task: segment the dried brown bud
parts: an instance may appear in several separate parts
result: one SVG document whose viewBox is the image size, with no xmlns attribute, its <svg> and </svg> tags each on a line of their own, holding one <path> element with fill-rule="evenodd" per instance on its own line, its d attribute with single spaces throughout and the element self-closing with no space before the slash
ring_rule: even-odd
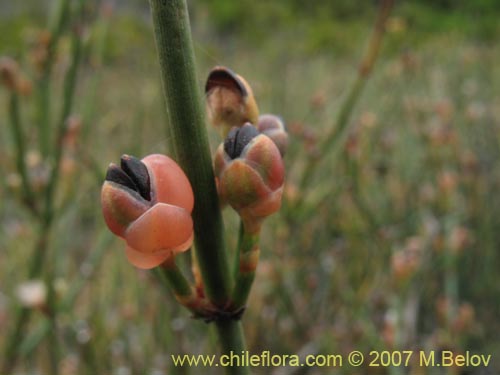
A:
<svg viewBox="0 0 500 375">
<path fill-rule="evenodd" d="M 224 138 L 232 127 L 241 127 L 247 122 L 256 124 L 259 112 L 250 86 L 244 78 L 225 67 L 217 66 L 210 72 L 205 86 L 207 114 L 209 120 L 212 125 L 219 128 Z"/>
</svg>

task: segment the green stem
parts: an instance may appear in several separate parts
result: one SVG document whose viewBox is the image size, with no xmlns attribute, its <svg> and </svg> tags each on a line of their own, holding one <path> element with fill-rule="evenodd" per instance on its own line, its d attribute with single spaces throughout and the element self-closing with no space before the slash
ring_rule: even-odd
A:
<svg viewBox="0 0 500 375">
<path fill-rule="evenodd" d="M 65 28 L 70 8 L 70 0 L 59 0 L 52 20 L 49 26 L 50 34 L 50 39 L 47 48 L 47 55 L 42 67 L 41 77 L 38 83 L 38 118 L 40 129 L 39 139 L 40 145 L 40 149 L 42 156 L 47 157 L 50 151 L 50 109 L 51 105 L 50 84 L 52 74 L 52 70 L 55 58 L 55 53 L 58 42 Z"/>
<path fill-rule="evenodd" d="M 223 236 L 223 225 L 215 183 L 203 108 L 195 71 L 194 55 L 186 0 L 150 0 L 151 11 L 165 97 L 169 124 L 168 130 L 173 142 L 173 150 L 178 162 L 188 177 L 193 188 L 195 203 L 193 214 L 197 256 L 207 298 L 216 306 L 222 308 L 226 306 L 230 298 L 231 280 Z M 238 352 L 245 350 L 245 341 L 240 321 L 219 320 L 215 322 L 223 351 L 227 353 L 231 350 Z M 231 374 L 246 374 L 249 370 L 240 366 L 226 369 Z"/>
<path fill-rule="evenodd" d="M 3 363 L 0 369 L 0 374 L 11 374 L 17 360 L 18 355 L 17 350 L 20 342 L 25 333 L 27 323 L 31 315 L 32 311 L 30 308 L 20 307 L 15 314 L 16 320 L 13 328 L 6 340 Z"/>
<path fill-rule="evenodd" d="M 114 238 L 107 230 L 100 237 L 96 246 L 83 263 L 91 272 L 80 273 L 78 277 L 73 281 L 68 291 L 61 302 L 57 305 L 57 313 L 62 313 L 70 310 L 74 305 L 85 285 L 95 272 L 111 242 Z M 38 345 L 50 331 L 51 327 L 49 319 L 45 319 L 31 335 L 24 339 L 19 350 L 22 356 L 28 356 Z"/>
<path fill-rule="evenodd" d="M 172 290 L 177 297 L 189 297 L 193 294 L 192 289 L 189 283 L 180 270 L 174 261 L 171 261 L 167 264 L 163 264 L 162 266 L 158 267 L 153 270 L 160 280 L 166 283 Z"/>
<path fill-rule="evenodd" d="M 63 94 L 63 102 L 61 115 L 57 130 L 57 136 L 55 148 L 54 163 L 49 181 L 45 191 L 45 201 L 44 210 L 40 220 L 40 230 L 37 242 L 31 257 L 31 262 L 29 268 L 28 278 L 31 279 L 38 277 L 41 273 L 48 248 L 48 243 L 54 216 L 54 196 L 59 178 L 60 167 L 60 163 L 62 155 L 62 145 L 65 129 L 65 120 L 71 111 L 76 83 L 76 75 L 81 57 L 81 39 L 77 32 L 74 34 L 72 46 L 72 63 L 66 75 L 65 80 Z M 13 315 L 17 317 L 13 329 L 7 341 L 4 360 L 1 369 L 0 374 L 6 373 L 10 373 L 17 360 L 18 352 L 18 348 L 21 343 L 24 336 L 25 330 L 31 316 L 32 310 L 21 306 L 18 311 Z M 77 14 L 81 15 L 83 11 L 84 0 L 80 0 Z"/>
<path fill-rule="evenodd" d="M 33 311 L 32 309 L 25 307 L 19 306 L 13 315 L 16 319 L 12 329 L 6 340 L 5 348 L 2 366 L 0 368 L 0 374 L 10 374 L 16 362 L 18 354 L 18 348 L 25 334 L 26 327 Z M 44 222 L 40 226 L 38 238 L 32 253 L 31 262 L 29 265 L 28 279 L 32 279 L 38 276 L 42 268 L 42 261 L 47 251 L 50 223 Z"/>
<path fill-rule="evenodd" d="M 161 266 L 155 268 L 153 271 L 162 284 L 170 288 L 173 292 L 178 302 L 191 311 L 195 316 L 200 317 L 207 316 L 207 311 L 208 305 L 207 301 L 197 296 L 196 292 L 184 275 L 175 262 L 175 258 L 172 258 L 163 263 Z"/>
<path fill-rule="evenodd" d="M 80 0 L 76 14 L 76 23 L 74 32 L 72 38 L 71 64 L 65 76 L 63 89 L 61 113 L 57 123 L 53 162 L 51 173 L 45 193 L 45 215 L 51 219 L 54 214 L 54 207 L 53 200 L 59 179 L 60 167 L 63 150 L 63 142 L 66 130 L 66 121 L 71 112 L 73 105 L 77 79 L 77 74 L 82 56 L 82 48 L 81 27 L 80 20 L 83 14 L 84 1 Z"/>
<path fill-rule="evenodd" d="M 230 320 L 216 321 L 216 329 L 222 345 L 221 353 L 230 355 L 231 351 L 240 356 L 244 350 L 245 352 L 246 345 L 241 321 Z M 248 367 L 226 367 L 226 374 L 237 375 L 246 375 L 251 373 Z"/>
<path fill-rule="evenodd" d="M 47 339 L 47 347 L 50 373 L 54 375 L 59 375 L 59 361 L 60 353 L 58 336 L 57 313 L 57 299 L 54 285 L 54 281 L 56 273 L 56 266 L 55 262 L 46 262 L 44 269 L 45 283 L 47 290 L 46 308 L 45 308 L 44 312 L 48 319 L 50 329 Z M 57 259 L 57 253 L 51 253 L 52 259 Z"/>
<path fill-rule="evenodd" d="M 335 156 L 338 155 L 339 150 L 342 145 L 347 133 L 350 116 L 365 86 L 367 80 L 365 76 L 358 75 L 345 100 L 342 106 L 335 122 L 336 126 L 332 129 L 321 146 L 321 150 L 320 155 L 334 154 L 327 159 L 328 161 L 336 160 Z M 310 157 L 308 160 L 301 179 L 300 186 L 302 190 L 308 185 L 317 168 L 320 164 L 318 159 Z"/>
<path fill-rule="evenodd" d="M 255 275 L 256 268 L 258 263 L 260 251 L 259 244 L 260 232 L 254 233 L 250 233 L 243 224 L 243 229 L 240 233 L 240 237 L 238 247 L 238 268 L 236 273 L 234 291 L 233 289 L 231 307 L 236 311 L 242 308 L 246 305 Z"/>
<path fill-rule="evenodd" d="M 37 213 L 37 210 L 27 171 L 25 159 L 26 154 L 25 141 L 20 115 L 19 104 L 19 94 L 13 90 L 10 95 L 9 112 L 10 126 L 16 154 L 16 167 L 21 179 L 23 195 L 23 201 L 33 213 Z"/>
<path fill-rule="evenodd" d="M 328 160 L 331 166 L 334 158 L 330 157 L 326 158 L 326 154 L 337 152 L 346 136 L 350 118 L 354 108 L 359 99 L 370 76 L 378 56 L 381 47 L 385 29 L 385 23 L 393 6 L 394 0 L 383 0 L 380 4 L 378 13 L 370 39 L 367 50 L 366 50 L 358 70 L 358 74 L 348 94 L 341 107 L 333 127 L 327 135 L 320 147 L 320 154 L 324 160 Z M 301 191 L 309 184 L 320 163 L 317 158 L 309 158 L 306 164 L 302 178 L 300 183 Z"/>
<path fill-rule="evenodd" d="M 354 158 L 348 158 L 346 162 L 352 181 L 352 194 L 351 194 L 354 204 L 357 208 L 359 212 L 368 225 L 370 229 L 371 233 L 376 233 L 380 227 L 378 218 L 374 214 L 364 198 L 361 190 L 362 182 L 360 182 L 360 174 L 359 165 L 358 161 Z"/>
<path fill-rule="evenodd" d="M 59 357 L 60 357 L 58 336 L 57 331 L 57 324 L 55 312 L 51 310 L 48 322 L 49 320 L 49 327 L 48 346 L 49 358 L 51 375 L 59 375 Z"/>
<path fill-rule="evenodd" d="M 222 307 L 227 303 L 230 294 L 231 282 L 223 235 L 223 224 L 215 185 L 207 131 L 205 125 L 203 108 L 195 71 L 194 57 L 187 6 L 185 0 L 150 0 L 155 36 L 161 71 L 161 75 L 166 102 L 169 124 L 169 131 L 173 140 L 174 153 L 180 165 L 188 177 L 193 188 L 195 203 L 193 214 L 197 256 L 207 296 L 214 305 Z"/>
<path fill-rule="evenodd" d="M 238 241 L 236 251 L 234 255 L 234 269 L 233 274 L 235 281 L 239 272 L 240 264 L 240 252 L 243 241 L 244 233 L 244 225 L 242 220 L 240 220 L 239 230 L 238 237 Z"/>
</svg>

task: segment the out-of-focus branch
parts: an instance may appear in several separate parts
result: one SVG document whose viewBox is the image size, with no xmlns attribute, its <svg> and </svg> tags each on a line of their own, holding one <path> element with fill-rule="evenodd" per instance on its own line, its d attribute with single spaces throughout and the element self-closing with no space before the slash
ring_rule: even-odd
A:
<svg viewBox="0 0 500 375">
<path fill-rule="evenodd" d="M 340 109 L 335 122 L 320 147 L 320 153 L 322 160 L 328 159 L 330 169 L 336 160 L 335 155 L 327 158 L 329 155 L 337 153 L 347 133 L 350 118 L 353 110 L 360 97 L 372 71 L 379 54 L 385 32 L 385 25 L 394 4 L 394 0 L 381 0 L 378 13 L 367 48 L 359 66 L 357 76 L 346 97 Z M 300 187 L 302 191 L 306 190 L 307 186 L 321 163 L 321 159 L 311 157 L 306 163 L 300 183 Z"/>
</svg>

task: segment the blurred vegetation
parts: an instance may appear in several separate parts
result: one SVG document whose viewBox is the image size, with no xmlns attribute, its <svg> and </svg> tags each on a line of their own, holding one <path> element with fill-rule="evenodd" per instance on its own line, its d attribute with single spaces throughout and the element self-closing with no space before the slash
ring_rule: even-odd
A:
<svg viewBox="0 0 500 375">
<path fill-rule="evenodd" d="M 339 151 L 318 156 L 318 144 L 335 123 L 336 116 L 353 79 L 375 15 L 376 1 L 251 1 L 191 0 L 190 5 L 201 87 L 209 69 L 218 63 L 231 67 L 250 81 L 262 111 L 282 114 L 291 136 L 284 208 L 263 230 L 262 257 L 250 303 L 244 319 L 250 350 L 280 353 L 347 353 L 351 350 L 468 350 L 493 356 L 490 372 L 469 368 L 467 374 L 496 373 L 500 370 L 499 358 L 500 270 L 500 199 L 497 193 L 500 185 L 500 46 L 500 2 L 493 0 L 399 1 L 388 23 L 382 54 L 349 123 L 349 130 Z M 45 265 L 50 271 L 49 279 L 58 310 L 55 326 L 60 374 L 177 374 L 170 361 L 170 353 L 214 353 L 215 337 L 205 335 L 205 323 L 194 321 L 145 272 L 138 272 L 124 260 L 123 244 L 107 237 L 99 206 L 99 191 L 106 166 L 124 153 L 140 156 L 155 152 L 168 152 L 156 55 L 147 2 L 138 1 L 87 1 L 86 27 L 82 35 L 83 53 L 71 114 L 82 120 L 75 147 L 62 158 L 65 162 L 56 201 L 58 208 Z M 20 305 L 18 288 L 27 281 L 27 266 L 37 234 L 36 221 L 23 206 L 8 116 L 9 96 L 3 88 L 0 93 L 0 228 L 0 331 L 10 330 L 14 310 Z M 0 55 L 14 56 L 26 78 L 36 82 L 36 42 L 48 23 L 48 2 L 25 1 L 0 4 Z M 14 374 L 50 373 L 50 339 L 35 337 L 47 323 L 46 311 L 38 307 L 23 339 L 21 358 Z M 20 97 L 21 115 L 25 127 L 29 176 L 34 181 L 47 169 L 37 150 L 38 139 L 35 94 Z M 57 49 L 51 88 L 54 114 L 61 110 L 62 86 L 71 55 L 71 32 L 63 34 Z M 237 235 L 237 217 L 226 209 L 225 216 L 229 248 L 234 248 Z M 308 159 L 319 163 L 318 170 L 302 188 L 300 183 Z M 309 373 L 350 374 L 347 367 L 329 372 L 311 368 Z M 360 374 L 386 374 L 384 369 L 362 368 Z M 406 372 L 391 368 L 391 374 L 420 373 L 415 366 Z M 459 369 L 449 369 L 438 374 L 466 374 Z M 211 130 L 212 148 L 221 141 Z M 4 354 L 5 336 L 0 337 L 0 352 Z M 191 373 L 219 373 L 196 369 Z"/>
<path fill-rule="evenodd" d="M 296 42 L 304 42 L 311 51 L 322 51 L 336 47 L 355 48 L 358 44 L 353 42 L 352 33 L 359 37 L 360 28 L 374 15 L 378 1 L 359 0 L 355 1 L 343 0 L 326 2 L 321 0 L 309 1 L 298 1 L 280 0 L 269 2 L 253 2 L 249 0 L 234 2 L 223 0 L 198 0 L 206 6 L 216 30 L 222 35 L 232 34 L 239 38 L 243 36 L 245 40 L 257 44 L 262 43 L 262 39 L 277 31 L 298 35 L 298 30 L 302 34 Z M 465 0 L 459 1 L 446 0 L 438 1 L 412 1 L 408 0 L 399 2 L 397 12 L 403 24 L 417 33 L 419 40 L 440 32 L 457 32 L 471 38 L 494 41 L 499 29 L 497 20 L 500 13 L 500 4 L 494 0 L 470 1 Z"/>
</svg>

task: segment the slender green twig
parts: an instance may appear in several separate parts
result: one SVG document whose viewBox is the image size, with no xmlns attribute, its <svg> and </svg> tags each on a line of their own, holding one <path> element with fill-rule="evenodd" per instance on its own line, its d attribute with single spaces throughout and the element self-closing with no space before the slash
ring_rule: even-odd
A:
<svg viewBox="0 0 500 375">
<path fill-rule="evenodd" d="M 38 82 L 38 109 L 39 133 L 40 151 L 43 157 L 47 157 L 50 151 L 50 116 L 51 100 L 50 85 L 53 67 L 55 59 L 57 45 L 67 23 L 70 10 L 70 0 L 59 0 L 57 4 L 56 9 L 49 26 L 49 32 L 50 32 L 48 44 L 46 48 L 47 53 L 43 64 L 40 78 Z"/>
<path fill-rule="evenodd" d="M 175 258 L 172 257 L 165 262 L 160 266 L 155 268 L 153 271 L 162 284 L 169 287 L 172 290 L 177 301 L 192 312 L 194 316 L 202 318 L 208 316 L 210 307 L 208 303 L 205 299 L 198 297 L 194 288 L 184 276 L 175 262 Z"/>
<path fill-rule="evenodd" d="M 18 354 L 18 348 L 25 334 L 26 327 L 33 310 L 26 307 L 19 306 L 12 316 L 16 317 L 11 331 L 6 340 L 3 362 L 0 368 L 0 374 L 10 374 L 17 360 Z M 42 261 L 47 251 L 48 243 L 48 223 L 42 222 L 39 229 L 38 239 L 32 253 L 33 255 L 29 266 L 28 279 L 32 279 L 38 276 L 42 267 Z"/>
<path fill-rule="evenodd" d="M 363 219 L 366 223 L 369 228 L 371 233 L 377 233 L 378 229 L 381 227 L 379 218 L 375 215 L 373 211 L 369 206 L 362 194 L 361 187 L 359 165 L 358 160 L 351 159 L 346 161 L 349 170 L 352 181 L 352 194 L 351 194 L 353 202 Z M 376 241 L 378 246 L 382 245 Z M 379 238 L 376 235 L 375 238 Z"/>
<path fill-rule="evenodd" d="M 18 172 L 21 178 L 23 196 L 23 200 L 27 207 L 35 214 L 37 213 L 37 209 L 26 166 L 26 162 L 25 160 L 26 154 L 25 139 L 22 126 L 19 107 L 19 94 L 13 89 L 10 94 L 9 111 L 10 127 L 15 148 L 16 166 Z"/>
<path fill-rule="evenodd" d="M 192 289 L 188 281 L 183 275 L 181 271 L 176 264 L 174 259 L 171 259 L 166 262 L 160 266 L 153 269 L 153 273 L 158 277 L 158 279 L 166 284 L 170 287 L 176 297 L 181 299 L 192 295 Z"/>
<path fill-rule="evenodd" d="M 31 279 L 38 277 L 41 273 L 46 255 L 48 250 L 48 243 L 50 236 L 54 215 L 54 196 L 59 178 L 60 164 L 62 153 L 62 142 L 65 130 L 65 121 L 71 111 L 76 83 L 76 75 L 81 57 L 81 36 L 76 32 L 73 37 L 72 62 L 64 80 L 63 101 L 61 114 L 57 129 L 57 136 L 55 148 L 54 162 L 50 177 L 45 192 L 45 203 L 40 217 L 39 232 L 38 239 L 33 250 L 29 267 L 28 278 Z M 10 335 L 7 339 L 4 361 L 2 365 L 0 373 L 10 373 L 17 360 L 18 352 L 18 348 L 24 336 L 24 332 L 33 311 L 24 307 L 20 307 L 14 315 L 16 320 Z M 83 11 L 84 0 L 80 0 L 77 14 L 81 15 Z M 43 100 L 39 105 L 47 105 Z M 49 288 L 53 287 L 49 279 Z"/>
<path fill-rule="evenodd" d="M 378 56 L 381 47 L 385 29 L 385 24 L 393 5 L 394 0 L 382 0 L 367 49 L 362 59 L 359 67 L 357 76 L 346 97 L 337 116 L 335 123 L 323 142 L 320 146 L 320 153 L 324 160 L 327 154 L 336 153 L 340 147 L 347 133 L 349 122 L 352 112 L 362 93 L 370 76 Z M 301 190 L 303 191 L 316 171 L 320 163 L 317 158 L 310 158 L 307 162 L 300 183 Z M 332 161 L 337 159 L 329 157 L 328 159 L 331 169 Z"/>
<path fill-rule="evenodd" d="M 244 235 L 244 225 L 242 220 L 240 220 L 238 236 L 238 240 L 236 250 L 234 256 L 234 268 L 233 273 L 235 281 L 239 272 L 240 264 L 240 252 L 243 239 Z"/>
<path fill-rule="evenodd" d="M 78 141 L 75 148 L 75 154 L 79 156 L 79 167 L 91 172 L 95 179 L 97 186 L 100 188 L 102 184 L 102 180 L 105 170 L 102 170 L 102 165 L 96 159 L 94 150 L 87 147 L 89 136 L 92 136 L 91 132 L 92 127 L 86 125 L 95 123 L 95 106 L 99 99 L 98 91 L 100 82 L 102 79 L 102 72 L 99 68 L 102 66 L 106 49 L 106 39 L 108 38 L 111 16 L 105 11 L 101 11 L 95 25 L 98 30 L 99 30 L 95 44 L 96 47 L 92 49 L 92 63 L 95 69 L 90 77 L 88 86 L 86 90 L 87 94 L 84 101 L 79 101 L 80 107 L 79 114 L 83 125 L 78 134 Z M 73 204 L 74 196 L 74 189 L 65 189 L 65 194 L 61 199 L 59 210 L 59 215 Z M 72 50 L 76 50 L 75 45 Z M 75 186 L 74 181 L 72 186 Z"/>
<path fill-rule="evenodd" d="M 95 274 L 102 259 L 111 242 L 115 238 L 107 231 L 100 236 L 95 247 L 83 263 L 85 266 L 85 271 L 80 272 L 79 276 L 72 282 L 67 292 L 60 303 L 55 308 L 58 314 L 69 311 L 74 305 L 77 298 L 90 278 Z M 33 333 L 24 339 L 19 349 L 20 353 L 24 357 L 28 356 L 39 344 L 49 332 L 51 328 L 50 320 L 44 319 Z"/>
<path fill-rule="evenodd" d="M 59 342 L 57 333 L 56 316 L 54 311 L 50 311 L 49 314 L 50 329 L 49 330 L 47 350 L 48 350 L 49 358 L 50 371 L 51 375 L 59 375 L 59 361 L 60 355 Z M 50 304 L 53 298 L 49 296 L 48 300 Z M 49 294 L 54 295 L 53 289 Z"/>
<path fill-rule="evenodd" d="M 54 163 L 45 193 L 45 207 L 44 214 L 48 223 L 52 223 L 55 209 L 53 200 L 57 187 L 59 181 L 60 167 L 63 150 L 63 141 L 66 131 L 66 121 L 71 112 L 76 85 L 76 81 L 78 69 L 81 59 L 82 41 L 81 34 L 81 26 L 79 18 L 74 28 L 72 39 L 71 64 L 66 74 L 64 82 L 62 107 L 60 117 L 56 129 L 56 144 L 54 150 Z M 56 311 L 52 308 L 49 314 L 50 329 L 49 336 L 49 345 L 50 359 L 53 374 L 57 375 L 59 355 L 58 351 L 57 328 Z M 49 301 L 51 306 L 55 305 L 52 300 L 55 293 L 53 289 L 54 270 L 50 267 L 47 271 L 47 280 Z M 83 1 L 79 1 L 76 17 L 80 18 L 83 11 Z"/>
<path fill-rule="evenodd" d="M 193 213 L 197 258 L 204 283 L 205 292 L 210 302 L 220 309 L 226 307 L 230 298 L 231 280 L 223 236 L 223 225 L 212 167 L 209 144 L 200 92 L 197 83 L 194 61 L 194 55 L 186 0 L 150 0 L 151 11 L 165 97 L 169 123 L 169 133 L 172 137 L 174 154 L 190 181 L 194 191 L 195 205 Z M 245 345 L 241 322 L 233 320 L 220 319 L 215 322 L 223 351 L 228 353 L 231 349 L 238 353 L 245 349 Z M 237 367 L 226 369 L 231 373 L 248 373 L 248 369 Z"/>
<path fill-rule="evenodd" d="M 260 232 L 254 233 L 250 233 L 243 225 L 240 231 L 240 235 L 237 254 L 238 264 L 235 276 L 235 285 L 232 293 L 231 308 L 237 311 L 245 306 L 254 280 L 256 268 L 258 263 L 260 251 L 259 244 Z"/>
<path fill-rule="evenodd" d="M 58 121 L 56 131 L 56 137 L 54 149 L 53 163 L 49 180 L 45 193 L 45 215 L 51 218 L 54 214 L 53 198 L 59 181 L 60 165 L 63 152 L 63 141 L 66 131 L 66 121 L 72 110 L 76 86 L 78 69 L 82 58 L 82 46 L 83 42 L 81 37 L 82 27 L 80 19 L 83 13 L 84 0 L 80 0 L 78 6 L 79 8 L 76 15 L 78 19 L 75 26 L 72 40 L 71 63 L 65 77 L 63 91 L 61 112 Z"/>
</svg>

